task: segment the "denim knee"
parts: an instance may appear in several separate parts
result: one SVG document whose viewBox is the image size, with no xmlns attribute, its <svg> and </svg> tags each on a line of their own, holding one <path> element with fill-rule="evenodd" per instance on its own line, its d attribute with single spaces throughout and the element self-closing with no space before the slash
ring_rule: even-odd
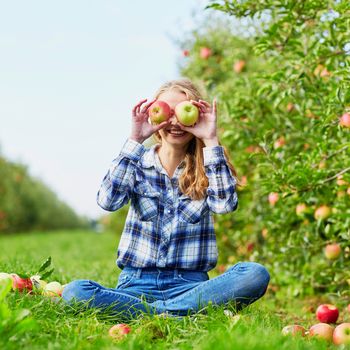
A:
<svg viewBox="0 0 350 350">
<path fill-rule="evenodd" d="M 70 302 L 74 299 L 77 301 L 86 301 L 92 298 L 96 288 L 91 282 L 90 280 L 74 280 L 66 285 L 62 293 L 62 297 L 66 302 Z"/>
</svg>

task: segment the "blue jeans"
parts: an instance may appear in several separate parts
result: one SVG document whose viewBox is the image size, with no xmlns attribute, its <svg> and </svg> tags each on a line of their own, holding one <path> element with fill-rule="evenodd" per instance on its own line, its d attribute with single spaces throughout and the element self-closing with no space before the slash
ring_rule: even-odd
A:
<svg viewBox="0 0 350 350">
<path fill-rule="evenodd" d="M 224 305 L 233 301 L 237 310 L 254 302 L 265 294 L 270 278 L 269 274 L 265 267 L 260 264 L 252 262 L 239 262 L 217 277 L 210 279 L 207 272 L 179 269 L 155 268 L 137 268 L 125 267 L 120 274 L 116 288 L 107 288 L 91 280 L 76 280 L 66 285 L 63 292 L 62 297 L 68 304 L 72 302 L 83 302 L 84 306 L 106 309 L 123 319 L 127 320 L 136 317 L 144 312 L 154 314 L 166 313 L 170 315 L 185 316 L 199 311 L 207 306 L 210 301 L 215 305 Z"/>
</svg>

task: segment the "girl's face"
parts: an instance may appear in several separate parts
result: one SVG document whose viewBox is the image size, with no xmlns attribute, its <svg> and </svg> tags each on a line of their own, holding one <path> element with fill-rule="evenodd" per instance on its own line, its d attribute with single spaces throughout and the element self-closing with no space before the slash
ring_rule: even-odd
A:
<svg viewBox="0 0 350 350">
<path fill-rule="evenodd" d="M 187 145 L 190 140 L 195 136 L 188 132 L 182 131 L 177 124 L 178 122 L 174 111 L 177 104 L 188 99 L 186 95 L 178 90 L 173 89 L 160 94 L 157 100 L 161 100 L 165 102 L 170 106 L 171 110 L 170 124 L 167 126 L 159 130 L 159 133 L 162 139 L 162 141 L 174 146 Z"/>
</svg>

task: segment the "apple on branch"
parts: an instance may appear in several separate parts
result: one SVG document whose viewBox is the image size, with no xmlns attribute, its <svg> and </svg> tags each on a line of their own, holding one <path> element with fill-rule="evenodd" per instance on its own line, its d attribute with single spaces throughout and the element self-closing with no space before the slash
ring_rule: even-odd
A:
<svg viewBox="0 0 350 350">
<path fill-rule="evenodd" d="M 183 101 L 176 105 L 175 110 L 175 114 L 178 120 L 182 125 L 187 126 L 193 126 L 197 121 L 199 117 L 199 112 L 198 108 L 189 101 Z"/>
<path fill-rule="evenodd" d="M 202 47 L 200 50 L 200 57 L 204 59 L 208 59 L 212 54 L 212 50 L 210 48 L 206 47 Z"/>
<path fill-rule="evenodd" d="M 341 248 L 339 244 L 337 243 L 331 243 L 333 244 L 328 244 L 325 248 L 325 254 L 326 258 L 330 260 L 334 260 L 338 258 L 341 253 Z"/>
<path fill-rule="evenodd" d="M 165 102 L 160 100 L 156 100 L 149 108 L 148 111 L 151 123 L 154 124 L 160 124 L 165 121 L 169 119 L 171 115 L 171 109 L 169 105 Z"/>
</svg>

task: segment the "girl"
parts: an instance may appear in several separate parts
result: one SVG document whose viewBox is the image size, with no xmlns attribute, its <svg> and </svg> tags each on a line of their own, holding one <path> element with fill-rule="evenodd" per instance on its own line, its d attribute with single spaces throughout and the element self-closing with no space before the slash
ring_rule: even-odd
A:
<svg viewBox="0 0 350 350">
<path fill-rule="evenodd" d="M 155 100 L 145 104 L 147 100 L 140 101 L 132 110 L 132 130 L 119 155 L 112 163 L 97 194 L 97 203 L 105 210 L 114 211 L 131 202 L 118 249 L 117 265 L 122 269 L 116 288 L 106 288 L 91 280 L 77 280 L 70 283 L 64 288 L 63 297 L 67 302 L 76 301 L 86 302 L 88 306 L 106 308 L 116 312 L 125 319 L 132 318 L 143 312 L 149 312 L 153 314 L 188 315 L 206 307 L 210 301 L 218 306 L 232 302 L 239 308 L 252 303 L 264 295 L 270 279 L 269 273 L 262 265 L 252 262 L 239 262 L 217 277 L 209 280 L 208 271 L 216 266 L 218 253 L 213 223 L 213 213 L 222 214 L 232 212 L 237 208 L 236 173 L 223 146 L 219 144 L 217 133 L 216 101 L 211 105 L 203 100 L 198 90 L 189 79 L 181 79 L 166 83 L 156 92 Z M 199 119 L 193 127 L 186 127 L 178 122 L 174 111 L 176 104 L 189 99 L 200 111 Z M 156 99 L 167 102 L 172 112 L 170 119 L 156 126 L 148 123 L 148 109 Z M 142 144 L 152 134 L 157 142 L 147 150 Z"/>
</svg>

